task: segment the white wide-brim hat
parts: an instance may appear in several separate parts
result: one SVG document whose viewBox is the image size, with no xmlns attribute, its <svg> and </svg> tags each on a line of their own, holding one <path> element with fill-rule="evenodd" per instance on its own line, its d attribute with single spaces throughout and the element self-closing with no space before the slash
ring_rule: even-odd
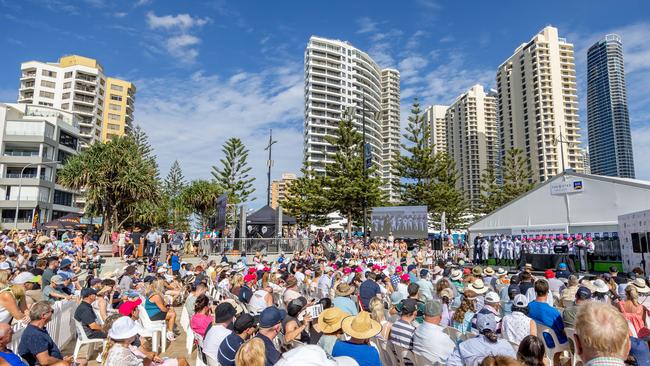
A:
<svg viewBox="0 0 650 366">
<path fill-rule="evenodd" d="M 137 323 L 129 317 L 124 316 L 119 318 L 112 324 L 111 328 L 108 333 L 108 337 L 115 340 L 123 340 L 128 339 L 143 332 L 143 328 Z"/>
</svg>

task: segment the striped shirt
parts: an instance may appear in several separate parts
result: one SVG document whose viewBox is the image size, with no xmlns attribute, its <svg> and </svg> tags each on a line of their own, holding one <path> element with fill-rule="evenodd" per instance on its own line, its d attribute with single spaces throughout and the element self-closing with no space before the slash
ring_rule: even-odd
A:
<svg viewBox="0 0 650 366">
<path fill-rule="evenodd" d="M 415 333 L 416 328 L 408 322 L 399 318 L 392 326 L 389 338 L 389 341 L 396 345 L 404 348 L 409 350 L 413 350 L 413 337 Z M 407 362 L 410 360 L 407 360 L 406 365 L 412 365 L 412 362 Z"/>
<path fill-rule="evenodd" d="M 391 329 L 389 340 L 395 344 L 404 348 L 411 350 L 413 345 L 413 336 L 415 332 L 416 328 L 408 322 L 401 319 L 398 319 L 393 325 Z"/>
<path fill-rule="evenodd" d="M 626 364 L 621 359 L 609 357 L 599 357 L 589 361 L 584 365 L 587 366 L 622 366 Z"/>
<path fill-rule="evenodd" d="M 238 350 L 244 341 L 240 336 L 234 333 L 229 334 L 221 344 L 218 351 L 218 361 L 221 366 L 235 366 L 235 356 Z"/>
</svg>

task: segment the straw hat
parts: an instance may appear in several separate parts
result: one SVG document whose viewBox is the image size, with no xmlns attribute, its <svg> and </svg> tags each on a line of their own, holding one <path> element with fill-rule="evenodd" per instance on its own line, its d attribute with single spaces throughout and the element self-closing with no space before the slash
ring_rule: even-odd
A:
<svg viewBox="0 0 650 366">
<path fill-rule="evenodd" d="M 380 323 L 370 318 L 370 312 L 362 311 L 356 316 L 349 316 L 342 320 L 342 328 L 345 333 L 351 337 L 358 339 L 368 339 L 378 334 L 382 328 Z"/>
<path fill-rule="evenodd" d="M 592 284 L 595 288 L 596 292 L 601 293 L 609 293 L 610 291 L 610 289 L 605 282 L 601 279 L 597 279 L 592 282 Z"/>
<path fill-rule="evenodd" d="M 644 279 L 639 277 L 640 278 L 637 278 L 632 282 L 631 283 L 636 289 L 639 294 L 645 294 L 650 293 L 650 287 L 648 287 Z"/>
<path fill-rule="evenodd" d="M 337 307 L 333 307 L 324 310 L 318 318 L 318 327 L 322 333 L 333 333 L 341 329 L 342 321 L 351 315 Z"/>
<path fill-rule="evenodd" d="M 461 279 L 462 279 L 463 275 L 462 271 L 458 269 L 453 269 L 451 272 L 451 277 L 450 275 L 451 280 L 457 281 Z"/>
<path fill-rule="evenodd" d="M 341 296 L 343 297 L 351 295 L 354 291 L 355 290 L 353 287 L 346 283 L 341 283 L 336 287 L 335 291 L 335 295 L 337 296 Z"/>
<path fill-rule="evenodd" d="M 489 291 L 489 288 L 484 284 L 483 280 L 479 279 L 476 279 L 475 281 L 467 286 L 467 289 L 474 291 L 477 294 L 483 294 Z"/>
<path fill-rule="evenodd" d="M 487 276 L 493 276 L 495 273 L 494 269 L 491 267 L 487 267 L 483 270 L 483 274 Z"/>
</svg>

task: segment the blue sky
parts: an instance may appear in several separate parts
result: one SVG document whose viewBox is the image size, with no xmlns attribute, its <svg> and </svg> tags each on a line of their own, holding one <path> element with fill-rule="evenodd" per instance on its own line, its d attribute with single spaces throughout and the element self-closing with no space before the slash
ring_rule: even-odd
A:
<svg viewBox="0 0 650 366">
<path fill-rule="evenodd" d="M 402 101 L 403 121 L 414 97 L 419 97 L 423 104 L 446 104 L 476 82 L 493 88 L 496 69 L 515 49 L 548 24 L 558 27 L 560 34 L 576 45 L 581 121 L 586 122 L 585 95 L 586 51 L 590 44 L 608 33 L 617 32 L 623 37 L 637 177 L 650 179 L 650 133 L 650 42 L 650 1 L 546 1 L 544 10 L 538 2 L 510 1 L 250 1 L 77 0 L 0 0 L 0 44 L 4 51 L 0 60 L 0 101 L 12 102 L 16 100 L 20 63 L 28 60 L 55 61 L 63 54 L 78 54 L 99 59 L 107 74 L 132 80 L 138 88 L 135 119 L 148 133 L 157 153 L 163 177 L 174 159 L 179 160 L 187 178 L 209 178 L 211 169 L 222 156 L 219 148 L 228 137 L 241 137 L 251 150 L 250 158 L 256 180 L 256 200 L 251 206 L 259 206 L 265 202 L 265 174 L 266 156 L 263 150 L 270 127 L 279 143 L 274 146 L 274 178 L 285 172 L 297 172 L 301 166 L 303 107 L 303 52 L 309 37 L 315 35 L 345 40 L 366 51 L 382 66 L 396 67 L 402 74 Z"/>
</svg>

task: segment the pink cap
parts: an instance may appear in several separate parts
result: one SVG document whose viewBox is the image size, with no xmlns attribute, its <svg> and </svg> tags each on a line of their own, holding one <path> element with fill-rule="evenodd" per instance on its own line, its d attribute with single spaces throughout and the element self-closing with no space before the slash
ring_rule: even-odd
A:
<svg viewBox="0 0 650 366">
<path fill-rule="evenodd" d="M 576 240 L 581 240 L 582 239 L 582 235 L 581 234 L 577 234 L 576 236 Z"/>
<path fill-rule="evenodd" d="M 399 266 L 395 268 L 395 273 L 400 273 L 402 272 L 402 268 L 403 267 Z"/>
<path fill-rule="evenodd" d="M 362 268 L 360 267 L 356 267 L 355 270 L 356 273 L 358 273 L 362 272 Z"/>
<path fill-rule="evenodd" d="M 405 273 L 406 274 L 402 274 L 400 277 L 401 280 L 406 281 L 410 281 L 410 279 L 409 275 Z"/>
<path fill-rule="evenodd" d="M 347 267 L 343 269 L 344 274 L 348 274 L 351 273 L 351 269 L 348 267 Z"/>
</svg>

